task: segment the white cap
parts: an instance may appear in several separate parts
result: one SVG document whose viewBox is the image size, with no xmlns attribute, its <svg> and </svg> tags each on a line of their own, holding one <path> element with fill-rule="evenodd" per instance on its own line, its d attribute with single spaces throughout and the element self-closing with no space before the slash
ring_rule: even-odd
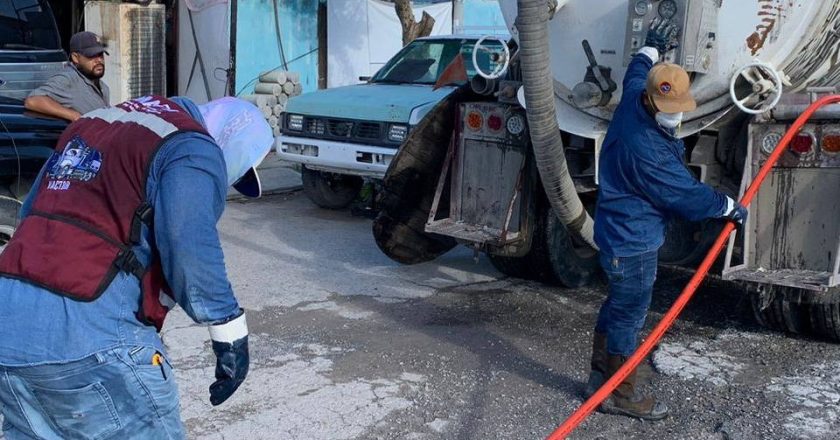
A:
<svg viewBox="0 0 840 440">
<path fill-rule="evenodd" d="M 232 185 L 238 191 L 247 197 L 259 197 L 261 193 L 261 185 L 255 169 L 269 152 L 274 142 L 272 130 L 257 107 L 246 101 L 233 97 L 223 97 L 198 106 L 207 130 L 222 150 L 227 168 L 228 185 Z"/>
</svg>

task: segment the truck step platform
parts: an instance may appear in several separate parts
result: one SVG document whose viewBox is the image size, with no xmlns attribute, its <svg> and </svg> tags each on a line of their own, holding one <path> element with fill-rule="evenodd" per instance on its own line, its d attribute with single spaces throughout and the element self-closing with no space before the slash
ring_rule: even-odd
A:
<svg viewBox="0 0 840 440">
<path fill-rule="evenodd" d="M 439 234 L 486 245 L 502 246 L 520 238 L 520 232 L 508 232 L 505 234 L 499 229 L 485 226 L 481 226 L 455 221 L 449 218 L 428 222 L 425 227 L 425 232 Z"/>
<path fill-rule="evenodd" d="M 832 280 L 832 274 L 828 272 L 786 269 L 774 270 L 768 270 L 760 268 L 756 270 L 750 270 L 746 269 L 730 272 L 724 275 L 724 279 L 743 281 L 784 286 L 823 292 L 827 291 L 832 287 L 838 285 L 838 280 Z"/>
</svg>

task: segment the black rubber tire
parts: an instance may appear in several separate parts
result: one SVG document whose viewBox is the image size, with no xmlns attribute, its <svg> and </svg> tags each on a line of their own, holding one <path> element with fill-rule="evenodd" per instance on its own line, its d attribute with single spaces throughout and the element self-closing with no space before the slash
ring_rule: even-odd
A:
<svg viewBox="0 0 840 440">
<path fill-rule="evenodd" d="M 557 284 L 558 280 L 555 277 L 551 267 L 548 249 L 545 223 L 547 217 L 546 213 L 548 201 L 543 197 L 537 203 L 532 241 L 531 246 L 527 253 L 521 257 L 511 257 L 488 254 L 491 264 L 500 272 L 508 276 L 537 281 L 548 284 Z"/>
<path fill-rule="evenodd" d="M 494 267 L 505 275 L 538 281 L 549 284 L 558 284 L 571 288 L 589 285 L 598 278 L 600 271 L 597 252 L 582 249 L 574 244 L 565 227 L 548 207 L 546 201 L 538 210 L 531 249 L 524 257 L 507 257 L 489 254 L 489 258 Z"/>
<path fill-rule="evenodd" d="M 814 334 L 833 341 L 840 342 L 840 287 L 837 287 L 824 294 L 820 294 L 819 300 L 809 306 L 812 327 Z"/>
<path fill-rule="evenodd" d="M 8 197 L 0 196 L 0 253 L 3 250 L 16 229 L 18 213 L 21 205 L 19 201 Z"/>
<path fill-rule="evenodd" d="M 719 234 L 725 222 L 715 219 L 711 219 L 700 222 L 691 222 L 678 218 L 673 218 L 667 224 L 666 228 L 665 241 L 658 253 L 658 260 L 660 264 L 664 264 L 691 267 L 696 267 L 703 259 Z"/>
<path fill-rule="evenodd" d="M 488 259 L 495 269 L 507 276 L 516 278 L 529 279 L 533 279 L 532 271 L 529 265 L 529 260 L 525 257 L 511 257 L 492 254 L 488 254 Z"/>
<path fill-rule="evenodd" d="M 557 281 L 565 287 L 574 288 L 590 285 L 598 279 L 601 273 L 598 252 L 582 243 L 576 243 L 560 220 L 550 209 L 546 215 L 546 247 L 551 270 Z"/>
<path fill-rule="evenodd" d="M 314 203 L 322 208 L 329 209 L 342 209 L 347 207 L 358 195 L 363 183 L 362 177 L 320 172 L 303 167 L 301 173 L 303 189 L 304 194 Z"/>
<path fill-rule="evenodd" d="M 818 292 L 795 288 L 774 286 L 770 287 L 762 286 L 750 286 L 750 301 L 754 315 L 759 324 L 768 328 L 785 332 L 828 339 L 840 343 L 840 288 L 834 288 L 826 292 Z"/>
</svg>

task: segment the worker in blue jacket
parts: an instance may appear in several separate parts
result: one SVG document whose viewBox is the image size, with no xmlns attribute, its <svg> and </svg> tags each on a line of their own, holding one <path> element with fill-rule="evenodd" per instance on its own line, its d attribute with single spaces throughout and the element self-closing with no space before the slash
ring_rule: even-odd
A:
<svg viewBox="0 0 840 440">
<path fill-rule="evenodd" d="M 595 219 L 595 240 L 600 249 L 600 261 L 609 283 L 609 293 L 600 310 L 595 329 L 590 375 L 586 392 L 591 395 L 620 368 L 637 347 L 637 337 L 646 319 L 657 270 L 657 253 L 664 241 L 666 223 L 669 216 L 677 215 L 692 221 L 723 216 L 741 224 L 747 217 L 746 209 L 727 196 L 698 181 L 686 168 L 684 144 L 677 136 L 683 113 L 695 110 L 696 104 L 690 92 L 689 75 L 678 65 L 666 63 L 655 64 L 660 55 L 676 47 L 674 25 L 656 22 L 651 28 L 644 46 L 632 59 L 623 81 L 623 94 L 610 125 L 600 153 L 599 164 L 599 194 Z M 668 408 L 652 396 L 643 396 L 636 392 L 636 374 L 634 370 L 601 406 L 601 411 L 656 421 L 667 416 Z"/>
</svg>

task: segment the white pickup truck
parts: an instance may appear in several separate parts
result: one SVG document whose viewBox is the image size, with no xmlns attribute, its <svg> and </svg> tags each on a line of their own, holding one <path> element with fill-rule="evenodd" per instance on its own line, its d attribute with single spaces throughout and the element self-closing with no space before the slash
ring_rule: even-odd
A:
<svg viewBox="0 0 840 440">
<path fill-rule="evenodd" d="M 455 90 L 455 86 L 446 86 L 433 90 L 434 85 L 444 70 L 459 53 L 463 55 L 468 77 L 475 75 L 472 60 L 472 50 L 479 37 L 455 35 L 419 38 L 402 49 L 371 78 L 366 83 L 316 91 L 290 99 L 281 122 L 281 132 L 276 148 L 279 159 L 302 164 L 302 176 L 304 192 L 317 205 L 325 208 L 338 209 L 345 207 L 356 197 L 365 177 L 379 179 L 383 177 L 391 160 L 410 131 L 435 105 Z M 479 64 L 489 64 L 493 61 L 479 56 Z"/>
</svg>

